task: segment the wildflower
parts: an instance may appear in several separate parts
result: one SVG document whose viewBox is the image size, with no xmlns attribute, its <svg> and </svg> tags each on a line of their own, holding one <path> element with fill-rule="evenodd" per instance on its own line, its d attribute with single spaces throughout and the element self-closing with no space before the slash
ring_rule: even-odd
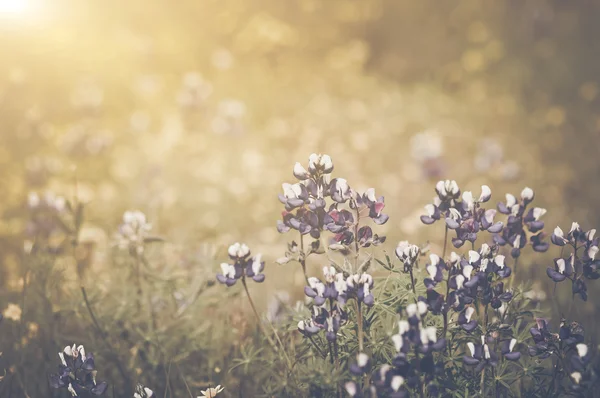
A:
<svg viewBox="0 0 600 398">
<path fill-rule="evenodd" d="M 231 260 L 233 260 L 233 264 L 227 263 L 221 263 L 221 273 L 216 275 L 217 281 L 228 286 L 232 286 L 236 283 L 238 279 L 247 277 L 251 278 L 256 282 L 260 283 L 265 280 L 265 276 L 262 272 L 264 269 L 264 262 L 261 254 L 251 257 L 251 253 L 249 247 L 244 244 L 236 243 L 228 247 L 228 253 Z"/>
<path fill-rule="evenodd" d="M 452 209 L 456 210 L 456 201 L 460 196 L 460 190 L 455 180 L 447 180 L 445 181 L 439 181 L 436 185 L 435 189 L 437 196 L 433 199 L 433 204 L 429 204 L 425 207 L 427 214 L 422 216 L 421 217 L 421 221 L 427 225 L 432 224 L 443 216 L 446 218 L 450 218 Z M 452 216 L 456 216 L 455 212 Z"/>
<path fill-rule="evenodd" d="M 547 275 L 555 282 L 561 282 L 566 279 L 570 279 L 572 283 L 572 291 L 573 295 L 578 294 L 585 302 L 587 299 L 587 288 L 585 279 L 592 280 L 600 278 L 600 259 L 595 259 L 598 252 L 599 239 L 595 236 L 596 230 L 592 229 L 584 233 L 578 223 L 573 222 L 570 231 L 566 236 L 560 227 L 556 227 L 552 236 L 551 240 L 555 245 L 562 246 L 569 244 L 572 248 L 572 252 L 568 258 L 556 258 L 554 270 L 550 266 L 547 270 Z M 582 253 L 578 253 L 581 249 Z"/>
<path fill-rule="evenodd" d="M 517 340 L 513 338 L 513 339 L 509 340 L 505 340 L 503 343 L 501 353 L 502 351 L 503 356 L 508 360 L 515 361 L 519 359 L 521 355 L 521 353 L 517 351 L 513 351 L 517 343 Z"/>
<path fill-rule="evenodd" d="M 466 307 L 460 314 L 458 318 L 458 324 L 466 331 L 470 333 L 477 327 L 477 320 L 471 319 L 475 311 L 474 307 Z"/>
<path fill-rule="evenodd" d="M 208 388 L 207 390 L 201 391 L 201 395 L 197 397 L 199 398 L 214 398 L 218 394 L 224 390 L 224 387 L 221 387 L 221 385 L 216 386 L 218 387 L 212 388 Z"/>
<path fill-rule="evenodd" d="M 463 360 L 465 364 L 471 366 L 476 366 L 475 369 L 476 372 L 480 372 L 487 366 L 497 367 L 498 362 L 498 358 L 495 352 L 492 350 L 490 348 L 486 341 L 485 336 L 481 336 L 481 344 L 475 344 L 469 341 L 467 344 L 471 356 L 464 355 Z"/>
<path fill-rule="evenodd" d="M 543 241 L 546 235 L 543 231 L 544 223 L 539 219 L 546 213 L 546 209 L 540 208 L 530 208 L 527 212 L 527 207 L 532 201 L 535 195 L 531 188 L 525 187 L 521 193 L 520 200 L 511 194 L 506 194 L 506 202 L 497 204 L 498 211 L 509 216 L 505 227 L 501 234 L 495 234 L 494 239 L 495 243 L 504 246 L 508 244 L 512 247 L 511 254 L 513 258 L 519 257 L 521 250 L 527 245 L 527 233 L 524 231 L 527 229 L 530 236 L 530 242 L 534 251 L 539 252 L 543 252 L 547 251 L 549 244 Z"/>
<path fill-rule="evenodd" d="M 364 353 L 358 353 L 356 357 L 356 363 L 351 364 L 349 368 L 350 373 L 359 376 L 369 371 L 370 366 L 371 362 L 368 355 Z"/>
<path fill-rule="evenodd" d="M 58 354 L 61 361 L 59 365 L 59 373 L 50 375 L 49 379 L 51 387 L 56 389 L 65 388 L 75 397 L 85 393 L 90 393 L 94 395 L 103 395 L 108 386 L 106 382 L 97 382 L 96 377 L 97 371 L 95 367 L 94 357 L 92 353 L 86 354 L 84 347 L 82 345 L 76 346 L 75 344 L 72 346 L 66 346 L 63 351 Z"/>
<path fill-rule="evenodd" d="M 139 255 L 144 252 L 144 243 L 148 237 L 148 233 L 153 226 L 148 222 L 145 214 L 139 211 L 128 211 L 124 213 L 122 224 L 119 226 L 118 235 L 118 243 L 121 248 L 124 249 L 128 248 L 132 254 Z"/>
<path fill-rule="evenodd" d="M 408 272 L 416 262 L 420 253 L 420 250 L 418 246 L 410 244 L 408 241 L 401 241 L 396 248 L 395 253 L 397 257 L 404 265 L 404 271 Z"/>
<path fill-rule="evenodd" d="M 372 306 L 374 303 L 374 298 L 371 292 L 374 283 L 372 276 L 366 273 L 363 273 L 360 275 L 357 274 L 349 276 L 346 280 L 346 284 L 348 288 L 348 294 L 356 298 L 359 302 L 363 302 L 366 306 Z"/>
<path fill-rule="evenodd" d="M 140 384 L 137 384 L 133 397 L 134 398 L 150 398 L 154 397 L 154 392 L 150 389 Z"/>
<path fill-rule="evenodd" d="M 16 304 L 10 303 L 4 311 L 3 316 L 8 319 L 18 322 L 21 320 L 22 311 L 20 307 Z"/>
</svg>

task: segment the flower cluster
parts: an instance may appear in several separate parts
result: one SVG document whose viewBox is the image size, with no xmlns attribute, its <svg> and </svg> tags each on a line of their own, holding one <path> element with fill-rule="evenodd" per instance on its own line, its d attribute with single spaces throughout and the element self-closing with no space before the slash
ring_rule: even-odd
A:
<svg viewBox="0 0 600 398">
<path fill-rule="evenodd" d="M 458 186 L 454 180 L 438 181 L 435 190 L 438 196 L 434 198 L 433 204 L 428 204 L 425 208 L 428 214 L 421 216 L 421 221 L 425 224 L 431 224 L 443 217 L 446 223 L 446 227 L 456 232 L 456 237 L 452 239 L 453 245 L 457 248 L 462 247 L 466 241 L 474 243 L 477 238 L 477 233 L 482 230 L 492 233 L 497 233 L 503 230 L 503 226 L 502 222 L 495 222 L 496 210 L 492 209 L 485 210 L 480 204 L 487 202 L 491 197 L 491 189 L 486 185 L 482 186 L 480 195 L 476 200 L 471 191 L 465 191 L 462 195 L 462 200 Z"/>
<path fill-rule="evenodd" d="M 392 396 L 404 396 L 405 392 L 403 385 L 410 388 L 414 388 L 423 384 L 431 395 L 437 395 L 438 388 L 434 381 L 436 376 L 443 372 L 443 363 L 434 361 L 433 352 L 443 351 L 447 345 L 444 337 L 438 339 L 436 326 L 424 326 L 423 319 L 428 312 L 426 303 L 420 302 L 409 304 L 406 308 L 407 319 L 398 322 L 399 332 L 391 337 L 396 351 L 391 367 L 380 369 L 373 377 L 375 385 L 379 391 L 387 391 Z M 394 385 L 393 381 L 398 382 L 398 375 L 403 381 L 400 386 Z M 407 355 L 412 352 L 415 354 L 411 358 Z"/>
<path fill-rule="evenodd" d="M 51 388 L 66 388 L 71 394 L 74 397 L 84 393 L 90 393 L 94 395 L 103 395 L 107 388 L 107 382 L 97 382 L 96 377 L 97 371 L 95 367 L 94 357 L 92 353 L 86 354 L 83 345 L 77 346 L 75 344 L 71 347 L 69 346 L 65 347 L 63 351 L 58 354 L 61 361 L 59 365 L 59 372 L 50 376 L 49 380 Z"/>
<path fill-rule="evenodd" d="M 530 355 L 544 359 L 561 350 L 562 346 L 571 347 L 584 341 L 584 329 L 576 322 L 571 322 L 569 325 L 566 320 L 562 318 L 558 333 L 552 333 L 549 329 L 549 325 L 546 319 L 540 318 L 536 318 L 536 325 L 530 329 L 530 333 L 534 341 L 535 345 L 528 348 Z"/>
<path fill-rule="evenodd" d="M 537 252 L 544 252 L 548 250 L 549 244 L 543 241 L 546 235 L 543 231 L 544 222 L 539 219 L 546 213 L 546 209 L 537 207 L 528 208 L 535 196 L 534 191 L 527 187 L 522 190 L 519 201 L 513 194 L 506 194 L 506 203 L 499 202 L 497 208 L 502 213 L 508 215 L 507 224 L 502 232 L 494 236 L 494 242 L 501 246 L 509 245 L 511 248 L 511 256 L 515 258 L 519 257 L 523 248 L 527 245 L 527 237 L 529 234 L 529 242 L 532 246 L 533 250 Z"/>
<path fill-rule="evenodd" d="M 252 257 L 249 247 L 245 244 L 235 243 L 228 248 L 228 254 L 231 260 L 233 260 L 233 264 L 227 263 L 221 263 L 221 267 L 222 273 L 216 275 L 216 277 L 219 282 L 228 286 L 232 286 L 236 283 L 238 279 L 252 278 L 255 282 L 262 283 L 265 279 L 263 272 L 265 264 L 260 253 Z"/>
<path fill-rule="evenodd" d="M 152 229 L 152 225 L 148 222 L 145 214 L 139 211 L 128 211 L 124 213 L 122 224 L 119 227 L 117 239 L 119 247 L 122 249 L 128 249 L 132 255 L 141 255 L 144 251 L 144 245 L 148 236 L 149 231 Z"/>
<path fill-rule="evenodd" d="M 494 343 L 495 339 L 490 336 L 486 337 L 481 335 L 481 344 L 475 344 L 472 342 L 468 342 L 467 345 L 470 355 L 466 355 L 462 358 L 464 363 L 469 366 L 475 366 L 475 372 L 481 372 L 486 366 L 495 367 L 499 364 L 499 357 L 490 345 Z M 506 360 L 515 361 L 519 360 L 521 356 L 520 352 L 514 350 L 518 340 L 514 339 L 504 340 L 501 345 L 501 354 Z"/>
<path fill-rule="evenodd" d="M 560 227 L 556 227 L 550 240 L 556 245 L 562 247 L 568 245 L 573 249 L 569 257 L 563 257 L 564 250 L 561 250 L 561 257 L 554 259 L 555 268 L 547 267 L 547 275 L 555 282 L 561 282 L 569 278 L 572 282 L 572 291 L 573 295 L 578 294 L 585 302 L 587 299 L 587 286 L 584 279 L 594 280 L 600 278 L 600 260 L 595 258 L 599 250 L 599 239 L 595 236 L 596 230 L 592 229 L 586 232 L 582 230 L 578 223 L 574 222 L 569 232 L 566 236 Z"/>
<path fill-rule="evenodd" d="M 367 306 L 371 306 L 375 303 L 372 291 L 374 282 L 372 276 L 366 273 L 350 275 L 346 279 L 343 273 L 337 271 L 332 267 L 323 267 L 325 283 L 315 277 L 308 278 L 308 285 L 304 289 L 305 295 L 313 300 L 313 317 L 308 320 L 301 320 L 298 324 L 298 329 L 304 336 L 311 336 L 317 333 L 322 329 L 326 329 L 326 336 L 329 341 L 336 341 L 339 328 L 347 321 L 347 313 L 343 310 L 348 299 L 355 299 L 359 303 L 363 303 Z"/>
<path fill-rule="evenodd" d="M 285 233 L 292 229 L 299 231 L 301 235 L 310 234 L 314 239 L 318 239 L 323 231 L 327 230 L 334 234 L 334 239 L 338 244 L 349 245 L 356 240 L 361 246 L 366 247 L 384 242 L 386 238 L 375 235 L 370 227 L 364 226 L 358 229 L 359 219 L 363 217 L 363 213 L 376 224 L 384 224 L 390 218 L 381 211 L 385 206 L 383 197 L 377 197 L 373 188 L 368 189 L 362 194 L 354 191 L 343 178 L 330 178 L 334 167 L 329 155 L 313 154 L 309 156 L 308 171 L 299 162 L 294 165 L 293 174 L 300 182 L 293 184 L 283 183 L 283 194 L 279 194 L 279 200 L 285 207 L 281 220 L 278 221 L 277 228 L 280 233 Z M 340 206 L 349 202 L 349 210 Z M 328 204 L 327 198 L 331 199 Z"/>
<path fill-rule="evenodd" d="M 283 183 L 283 194 L 279 194 L 279 201 L 285 205 L 285 210 L 282 214 L 283 220 L 278 221 L 277 228 L 280 233 L 284 233 L 292 229 L 298 230 L 302 235 L 309 234 L 317 240 L 324 228 L 325 211 L 326 203 L 325 198 L 333 193 L 337 196 L 337 192 L 332 192 L 338 184 L 332 184 L 331 175 L 334 166 L 330 156 L 313 154 L 309 156 L 308 172 L 299 162 L 294 165 L 293 174 L 300 182 L 292 184 Z"/>
</svg>

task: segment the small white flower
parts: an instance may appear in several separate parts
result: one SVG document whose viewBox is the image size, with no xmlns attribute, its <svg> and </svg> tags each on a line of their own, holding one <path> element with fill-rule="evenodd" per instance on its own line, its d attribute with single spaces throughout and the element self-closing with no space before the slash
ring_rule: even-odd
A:
<svg viewBox="0 0 600 398">
<path fill-rule="evenodd" d="M 218 386 L 214 388 L 210 388 L 201 392 L 201 395 L 197 398 L 213 398 L 218 394 L 224 390 L 224 388 L 219 385 Z"/>
<path fill-rule="evenodd" d="M 582 376 L 580 372 L 574 372 L 570 375 L 576 384 L 579 384 L 581 382 Z"/>
<path fill-rule="evenodd" d="M 469 211 L 472 211 L 474 207 L 474 201 L 473 197 L 472 192 L 468 191 L 464 191 L 462 197 L 463 201 L 465 202 Z"/>
<path fill-rule="evenodd" d="M 468 280 L 472 279 L 471 278 L 471 273 L 473 269 L 473 266 L 471 265 L 465 265 L 463 268 L 463 276 Z"/>
<path fill-rule="evenodd" d="M 546 214 L 547 210 L 543 208 L 539 208 L 537 207 L 533 209 L 533 216 L 536 221 L 545 214 Z"/>
<path fill-rule="evenodd" d="M 576 222 L 573 222 L 570 230 L 569 233 L 572 233 L 577 230 L 580 229 L 580 225 Z"/>
<path fill-rule="evenodd" d="M 457 289 L 459 290 L 463 288 L 464 280 L 465 282 L 465 278 L 464 276 L 459 274 L 459 275 L 456 276 L 455 281 L 456 279 Z"/>
<path fill-rule="evenodd" d="M 470 322 L 473 314 L 474 314 L 475 310 L 473 307 L 468 307 L 465 311 L 465 315 L 467 322 Z"/>
<path fill-rule="evenodd" d="M 470 342 L 467 342 L 467 346 L 469 349 L 471 353 L 471 356 L 474 356 L 475 352 L 475 348 L 474 343 Z"/>
<path fill-rule="evenodd" d="M 481 202 L 487 202 L 490 198 L 492 193 L 490 187 L 486 185 L 482 185 L 481 190 L 482 188 L 482 192 L 480 196 L 478 201 Z"/>
<path fill-rule="evenodd" d="M 564 274 L 566 268 L 566 264 L 564 259 L 562 258 L 560 258 L 556 260 L 556 264 L 558 268 L 559 273 Z"/>
<path fill-rule="evenodd" d="M 558 226 L 554 229 L 554 235 L 555 235 L 560 238 L 563 238 L 564 240 L 564 233 L 562 229 Z"/>
<path fill-rule="evenodd" d="M 534 196 L 534 192 L 531 188 L 527 187 L 523 189 L 523 190 L 521 193 L 521 198 L 526 201 L 530 201 L 532 200 Z"/>
<path fill-rule="evenodd" d="M 579 357 L 583 358 L 584 357 L 587 355 L 588 351 L 588 347 L 586 344 L 580 343 L 581 344 L 577 344 L 576 347 Z"/>
<path fill-rule="evenodd" d="M 392 336 L 392 340 L 394 344 L 395 348 L 397 352 L 400 352 L 403 346 L 403 339 L 401 335 L 400 334 L 396 334 Z"/>
<path fill-rule="evenodd" d="M 404 382 L 404 378 L 401 376 L 397 375 L 392 377 L 391 382 L 390 384 L 393 391 L 396 392 L 398 391 Z"/>
<path fill-rule="evenodd" d="M 480 260 L 480 255 L 478 252 L 471 250 L 469 252 L 469 263 L 471 264 L 475 263 Z"/>
<path fill-rule="evenodd" d="M 409 331 L 410 327 L 409 322 L 406 320 L 402 320 L 398 322 L 399 328 L 399 335 L 403 335 L 407 332 Z"/>
<path fill-rule="evenodd" d="M 358 366 L 363 367 L 365 367 L 367 364 L 369 360 L 369 356 L 367 354 L 363 353 L 359 353 L 357 356 L 357 362 Z"/>
<path fill-rule="evenodd" d="M 68 386 L 68 390 L 72 395 L 73 397 L 78 396 L 71 383 L 70 382 Z"/>
<path fill-rule="evenodd" d="M 505 195 L 506 199 L 506 207 L 510 209 L 511 208 L 516 204 L 516 198 L 511 194 L 506 193 L 508 194 Z"/>
<path fill-rule="evenodd" d="M 497 255 L 494 260 L 494 261 L 499 268 L 502 269 L 504 268 L 505 264 L 505 256 L 503 255 Z"/>
<path fill-rule="evenodd" d="M 293 171 L 294 176 L 300 180 L 304 181 L 310 177 L 310 175 L 306 169 L 298 162 L 296 162 L 294 166 Z"/>
<path fill-rule="evenodd" d="M 597 229 L 591 229 L 586 233 L 586 237 L 589 242 L 593 241 L 595 236 L 596 230 Z"/>
<path fill-rule="evenodd" d="M 372 202 L 376 202 L 377 200 L 375 193 L 375 189 L 374 188 L 370 188 L 366 190 L 365 195 L 368 199 L 368 200 Z"/>
</svg>

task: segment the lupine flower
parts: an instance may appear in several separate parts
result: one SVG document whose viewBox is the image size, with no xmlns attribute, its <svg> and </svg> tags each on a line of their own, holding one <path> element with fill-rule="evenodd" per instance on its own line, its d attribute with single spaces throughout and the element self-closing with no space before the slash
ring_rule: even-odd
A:
<svg viewBox="0 0 600 398">
<path fill-rule="evenodd" d="M 107 388 L 107 383 L 103 382 L 97 383 L 96 378 L 97 372 L 95 368 L 94 357 L 92 353 L 86 354 L 83 345 L 77 346 L 75 344 L 71 347 L 69 346 L 65 347 L 63 351 L 58 354 L 61 361 L 58 374 L 51 375 L 49 379 L 51 388 L 66 388 L 74 397 L 87 392 L 96 395 L 103 395 Z"/>
<path fill-rule="evenodd" d="M 487 366 L 497 367 L 498 362 L 498 358 L 496 354 L 489 346 L 486 341 L 485 336 L 481 336 L 481 344 L 475 344 L 469 341 L 467 344 L 471 356 L 467 355 L 463 356 L 463 360 L 466 365 L 472 366 L 476 366 L 475 369 L 476 372 L 480 372 Z"/>
<path fill-rule="evenodd" d="M 262 272 L 264 269 L 264 263 L 260 253 L 253 257 L 250 257 L 251 253 L 247 245 L 238 243 L 235 243 L 229 247 L 228 251 L 229 257 L 233 260 L 233 264 L 225 263 L 221 263 L 221 273 L 216 276 L 217 281 L 231 287 L 236 283 L 238 279 L 247 277 L 251 278 L 256 282 L 260 283 L 265 280 L 265 276 Z"/>
<path fill-rule="evenodd" d="M 358 301 L 363 303 L 368 306 L 372 306 L 374 303 L 374 298 L 371 292 L 374 283 L 371 275 L 364 273 L 360 275 L 356 274 L 349 276 L 346 280 L 346 284 L 348 288 L 348 293 L 349 297 L 355 297 Z"/>
<path fill-rule="evenodd" d="M 141 384 L 137 384 L 133 397 L 134 398 L 151 398 L 155 396 L 153 391 L 150 389 L 146 387 Z"/>
<path fill-rule="evenodd" d="M 544 359 L 561 349 L 559 342 L 564 343 L 567 347 L 571 347 L 583 341 L 583 329 L 578 323 L 574 322 L 567 324 L 565 319 L 561 320 L 559 333 L 552 333 L 549 329 L 548 322 L 542 318 L 536 318 L 536 326 L 531 328 L 530 333 L 534 341 L 535 345 L 529 347 L 529 354 L 532 356 L 537 356 L 541 359 Z"/>
<path fill-rule="evenodd" d="M 397 257 L 404 265 L 404 271 L 407 272 L 413 267 L 417 260 L 420 254 L 420 250 L 418 246 L 410 244 L 408 241 L 400 241 L 396 249 L 395 253 Z"/>
<path fill-rule="evenodd" d="M 279 199 L 285 206 L 285 210 L 282 214 L 283 219 L 278 221 L 277 228 L 280 233 L 284 233 L 292 229 L 298 230 L 301 234 L 310 234 L 313 238 L 318 239 L 325 226 L 326 203 L 325 198 L 331 195 L 335 190 L 337 195 L 345 195 L 349 188 L 343 179 L 332 181 L 330 173 L 334 170 L 331 158 L 327 155 L 312 154 L 309 158 L 308 172 L 300 163 L 296 163 L 293 169 L 293 175 L 301 182 L 293 184 L 283 183 L 283 194 L 279 194 Z"/>
<path fill-rule="evenodd" d="M 574 222 L 569 233 L 565 236 L 561 228 L 556 227 L 552 236 L 551 240 L 555 245 L 562 246 L 569 244 L 572 248 L 572 252 L 568 258 L 556 258 L 554 270 L 550 266 L 547 270 L 547 275 L 555 282 L 561 282 L 569 278 L 572 282 L 572 291 L 573 295 L 578 294 L 585 302 L 587 299 L 587 287 L 584 279 L 594 280 L 600 278 L 600 259 L 596 260 L 596 256 L 599 250 L 598 246 L 599 240 L 595 235 L 596 231 L 595 228 L 584 233 L 578 223 Z M 582 254 L 578 253 L 580 249 L 584 252 Z"/>
<path fill-rule="evenodd" d="M 139 211 L 128 211 L 124 213 L 123 219 L 123 223 L 119 226 L 118 237 L 117 236 L 119 246 L 123 249 L 129 249 L 132 253 L 141 254 L 144 252 L 144 244 L 152 225 L 148 223 L 145 214 Z"/>
<path fill-rule="evenodd" d="M 514 349 L 517 343 L 517 340 L 513 338 L 513 339 L 509 340 L 505 340 L 503 343 L 501 351 L 504 357 L 508 360 L 515 361 L 519 359 L 521 355 L 522 354 L 518 351 L 514 351 Z"/>
<path fill-rule="evenodd" d="M 534 251 L 539 252 L 546 252 L 550 244 L 543 242 L 545 235 L 543 231 L 544 225 L 543 221 L 538 220 L 547 212 L 542 208 L 531 208 L 527 212 L 527 207 L 532 201 L 534 197 L 534 191 L 530 188 L 526 188 L 521 192 L 520 201 L 510 194 L 506 194 L 506 203 L 498 203 L 497 209 L 502 213 L 509 215 L 506 226 L 501 234 L 496 234 L 493 241 L 502 246 L 508 245 L 512 247 L 511 254 L 513 258 L 519 257 L 522 249 L 527 245 L 527 234 L 525 228 L 530 232 L 530 242 Z"/>
<path fill-rule="evenodd" d="M 466 331 L 470 333 L 477 327 L 477 321 L 471 318 L 476 310 L 472 307 L 466 307 L 459 315 L 458 320 L 458 324 Z"/>
<path fill-rule="evenodd" d="M 208 388 L 207 390 L 201 391 L 201 395 L 197 397 L 199 398 L 212 398 L 217 397 L 215 396 L 224 390 L 224 389 L 225 388 L 220 385 L 216 386 L 218 387 L 212 388 Z"/>
<path fill-rule="evenodd" d="M 449 218 L 451 213 L 451 209 L 455 210 L 454 216 L 458 215 L 458 214 L 455 208 L 456 204 L 456 200 L 460 197 L 460 190 L 455 180 L 447 180 L 445 181 L 439 181 L 436 185 L 435 190 L 437 195 L 434 199 L 432 204 L 425 205 L 426 215 L 421 216 L 421 220 L 424 224 L 428 225 L 432 224 L 443 216 L 445 218 Z"/>
<path fill-rule="evenodd" d="M 446 268 L 446 265 L 442 259 L 438 256 L 434 254 L 430 254 L 430 263 L 426 267 L 429 277 L 424 279 L 424 284 L 428 290 L 433 289 L 437 284 L 443 280 L 443 272 Z"/>
<path fill-rule="evenodd" d="M 358 353 L 356 357 L 356 363 L 352 363 L 349 368 L 350 373 L 359 376 L 369 371 L 371 362 L 369 356 L 364 353 Z"/>
<path fill-rule="evenodd" d="M 491 194 L 491 190 L 487 185 L 483 185 L 481 194 L 477 200 L 474 199 L 472 193 L 468 191 L 464 192 L 462 196 L 462 202 L 456 205 L 455 211 L 450 212 L 451 217 L 446 217 L 446 223 L 447 227 L 456 231 L 456 237 L 451 240 L 455 247 L 460 247 L 467 241 L 474 242 L 477 238 L 477 233 L 482 230 L 492 233 L 497 233 L 501 231 L 503 227 L 503 223 L 493 221 L 497 211 L 493 209 L 484 209 L 480 205 L 490 200 Z"/>
</svg>

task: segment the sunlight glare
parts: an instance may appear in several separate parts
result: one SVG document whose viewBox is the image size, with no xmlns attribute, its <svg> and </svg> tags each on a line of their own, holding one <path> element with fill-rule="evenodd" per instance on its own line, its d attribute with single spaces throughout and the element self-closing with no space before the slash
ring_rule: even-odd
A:
<svg viewBox="0 0 600 398">
<path fill-rule="evenodd" d="M 14 16 L 22 14 L 26 12 L 29 8 L 29 4 L 28 0 L 0 0 L 0 15 L 5 16 Z"/>
</svg>

